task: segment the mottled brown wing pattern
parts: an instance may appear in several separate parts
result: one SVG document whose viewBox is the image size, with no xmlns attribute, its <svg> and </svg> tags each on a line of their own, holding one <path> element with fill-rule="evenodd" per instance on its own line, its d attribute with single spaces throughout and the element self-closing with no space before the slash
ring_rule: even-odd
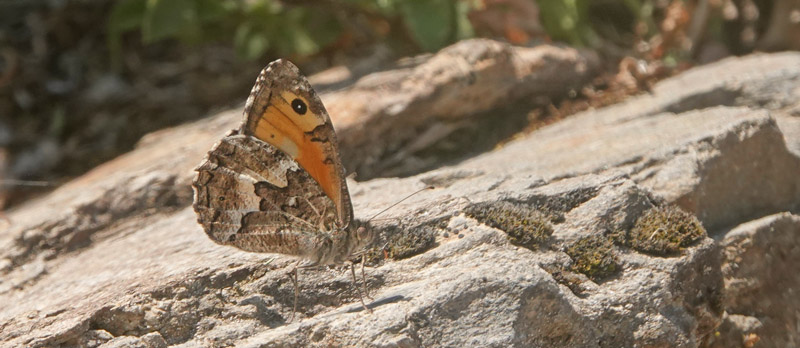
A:
<svg viewBox="0 0 800 348">
<path fill-rule="evenodd" d="M 194 208 L 198 215 L 198 220 L 210 238 L 219 244 L 230 245 L 247 251 L 279 253 L 298 256 L 307 259 L 318 259 L 322 249 L 327 249 L 334 237 L 328 231 L 336 232 L 336 211 L 332 201 L 327 197 L 318 184 L 287 155 L 274 147 L 257 139 L 234 132 L 220 141 L 209 153 L 201 165 L 196 169 L 198 173 L 193 183 L 195 193 Z"/>
<path fill-rule="evenodd" d="M 337 138 L 329 116 L 322 102 L 308 81 L 291 62 L 280 59 L 270 63 L 261 71 L 246 103 L 243 122 L 240 130 L 241 134 L 252 136 L 281 150 L 298 163 L 321 187 L 323 191 L 335 204 L 339 227 L 346 228 L 353 219 L 353 211 L 339 154 Z"/>
<path fill-rule="evenodd" d="M 369 227 L 355 221 L 343 169 L 339 155 L 335 131 L 322 102 L 307 80 L 291 62 L 279 59 L 270 63 L 261 71 L 246 103 L 243 121 L 239 128 L 216 144 L 198 168 L 193 185 L 195 192 L 194 208 L 208 236 L 217 243 L 233 246 L 247 251 L 278 253 L 296 256 L 318 265 L 341 264 L 371 243 L 374 237 Z"/>
</svg>

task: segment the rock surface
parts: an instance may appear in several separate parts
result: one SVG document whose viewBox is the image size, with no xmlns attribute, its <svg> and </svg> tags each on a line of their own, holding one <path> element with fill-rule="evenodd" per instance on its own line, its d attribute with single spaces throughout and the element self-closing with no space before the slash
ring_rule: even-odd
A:
<svg viewBox="0 0 800 348">
<path fill-rule="evenodd" d="M 724 249 L 722 269 L 725 280 L 727 317 L 724 322 L 733 326 L 728 333 L 739 334 L 739 338 L 749 335 L 760 338 L 759 346 L 782 347 L 791 347 L 800 345 L 800 337 L 797 329 L 800 325 L 800 319 L 797 314 L 800 307 L 800 297 L 797 293 L 800 288 L 800 279 L 792 274 L 800 262 L 800 216 L 784 213 L 780 213 L 742 224 L 727 233 L 721 243 Z M 719 347 L 731 346 L 736 343 L 736 337 L 729 341 L 727 337 L 719 342 Z"/>
<path fill-rule="evenodd" d="M 612 107 L 584 112 L 463 162 L 401 179 L 380 179 L 349 183 L 357 217 L 365 219 L 424 186 L 434 186 L 399 204 L 375 221 L 391 258 L 371 257 L 366 275 L 373 313 L 362 310 L 346 267 L 302 271 L 299 314 L 289 323 L 294 289 L 286 274 L 294 261 L 278 255 L 252 254 L 216 245 L 205 237 L 190 206 L 192 170 L 212 144 L 239 121 L 239 110 L 150 135 L 132 152 L 99 167 L 46 196 L 8 212 L 10 224 L 0 237 L 0 342 L 7 347 L 326 346 L 424 347 L 434 346 L 541 347 L 679 347 L 794 346 L 800 342 L 797 264 L 800 256 L 800 54 L 788 53 L 737 58 L 698 68 L 659 83 L 652 92 Z M 378 163 L 363 150 L 391 154 L 399 149 L 391 142 L 406 142 L 449 118 L 470 117 L 472 110 L 489 114 L 511 98 L 531 98 L 542 90 L 520 85 L 561 72 L 581 55 L 568 49 L 540 48 L 563 65 L 491 42 L 466 42 L 485 48 L 477 51 L 454 46 L 409 69 L 380 73 L 396 82 L 389 92 L 367 82 L 383 78 L 370 74 L 350 89 L 323 95 L 349 154 L 351 169 Z M 364 123 L 353 114 L 340 116 L 349 97 L 364 95 L 379 112 L 362 109 Z M 692 229 L 671 249 L 657 250 L 662 235 Z M 572 76 L 550 86 L 553 93 L 567 93 L 582 78 Z M 485 83 L 474 88 L 454 82 L 472 74 Z M 670 211 L 662 222 L 642 219 L 656 211 Z M 443 66 L 466 67 L 463 75 L 434 70 Z M 485 96 L 488 84 L 507 86 L 505 92 Z M 401 138 L 380 140 L 391 129 L 398 130 Z M 433 110 L 425 116 L 414 113 L 417 108 Z"/>
</svg>

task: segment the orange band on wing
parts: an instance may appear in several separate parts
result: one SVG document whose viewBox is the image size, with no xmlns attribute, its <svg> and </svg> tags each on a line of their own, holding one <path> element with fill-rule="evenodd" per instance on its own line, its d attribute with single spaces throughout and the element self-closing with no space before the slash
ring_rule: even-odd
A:
<svg viewBox="0 0 800 348">
<path fill-rule="evenodd" d="M 324 143 L 312 141 L 310 136 L 304 132 L 280 109 L 273 105 L 269 105 L 259 119 L 253 135 L 257 138 L 279 148 L 297 161 L 317 182 L 326 194 L 340 210 L 341 183 L 336 172 L 336 167 L 331 163 L 326 163 L 326 155 L 323 147 Z"/>
</svg>

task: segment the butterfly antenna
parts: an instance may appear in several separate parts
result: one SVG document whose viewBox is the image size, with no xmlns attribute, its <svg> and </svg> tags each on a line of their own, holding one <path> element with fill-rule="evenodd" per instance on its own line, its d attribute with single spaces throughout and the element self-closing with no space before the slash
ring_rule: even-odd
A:
<svg viewBox="0 0 800 348">
<path fill-rule="evenodd" d="M 378 216 L 382 214 L 401 203 L 406 200 L 419 193 L 426 190 L 434 189 L 434 186 L 428 186 L 415 192 L 410 194 L 402 199 L 394 203 L 371 217 L 367 222 L 370 222 Z"/>
</svg>

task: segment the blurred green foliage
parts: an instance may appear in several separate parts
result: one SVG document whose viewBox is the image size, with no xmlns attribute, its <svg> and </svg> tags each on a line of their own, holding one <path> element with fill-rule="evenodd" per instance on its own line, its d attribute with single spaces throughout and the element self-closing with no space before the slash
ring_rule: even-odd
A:
<svg viewBox="0 0 800 348">
<path fill-rule="evenodd" d="M 335 43 L 351 31 L 368 31 L 373 38 L 393 37 L 412 41 L 422 51 L 433 51 L 458 40 L 476 36 L 468 15 L 473 11 L 484 9 L 488 6 L 507 6 L 509 11 L 514 12 L 511 2 L 480 0 L 308 0 L 298 1 L 262 0 L 118 0 L 112 10 L 108 23 L 108 43 L 113 62 L 118 63 L 121 52 L 123 34 L 138 31 L 144 45 L 166 39 L 175 39 L 188 44 L 215 41 L 232 43 L 240 57 L 250 60 L 258 58 L 269 52 L 278 55 L 311 55 Z M 657 34 L 658 30 L 653 18 L 654 0 L 526 0 L 536 2 L 540 11 L 538 20 L 549 38 L 578 46 L 598 47 L 603 45 L 610 31 L 614 36 L 633 35 L 635 25 L 639 23 L 639 38 Z M 354 25 L 358 16 L 366 19 L 367 25 Z M 623 9 L 615 13 L 602 13 L 609 8 Z"/>
<path fill-rule="evenodd" d="M 554 40 L 567 42 L 576 46 L 583 46 L 596 47 L 603 44 L 605 40 L 618 38 L 621 33 L 632 34 L 637 30 L 634 26 L 638 23 L 643 24 L 638 34 L 643 37 L 647 37 L 657 34 L 658 30 L 654 16 L 655 0 L 565 0 L 559 1 L 537 0 L 540 11 L 540 19 L 547 34 Z M 609 12 L 609 9 L 619 8 L 621 11 Z M 610 35 L 609 29 L 615 30 L 615 35 Z M 598 31 L 602 31 L 604 35 L 599 35 Z"/>
<path fill-rule="evenodd" d="M 538 2 L 541 13 L 540 17 L 542 24 L 545 29 L 554 39 L 568 42 L 578 45 L 586 45 L 594 39 L 595 35 L 587 19 L 589 5 L 592 0 L 574 0 L 552 1 L 542 0 Z"/>
<path fill-rule="evenodd" d="M 320 6 L 299 6 L 276 0 L 120 0 L 113 6 L 108 23 L 108 44 L 113 61 L 118 62 L 121 52 L 123 34 L 139 30 L 144 45 L 167 39 L 175 39 L 189 44 L 215 40 L 232 42 L 238 54 L 244 59 L 256 59 L 271 50 L 280 55 L 296 54 L 307 55 L 316 53 L 339 38 L 349 17 L 336 14 L 336 6 L 351 12 L 356 11 L 393 20 L 397 19 L 404 24 L 413 40 L 424 50 L 432 51 L 454 41 L 474 36 L 466 14 L 477 4 L 472 0 L 343 0 L 336 2 L 316 1 Z"/>
<path fill-rule="evenodd" d="M 473 36 L 472 28 L 467 16 L 471 6 L 467 1 L 447 0 L 401 0 L 395 2 L 401 11 L 404 21 L 415 39 L 425 51 L 435 50 L 454 40 L 468 38 Z"/>
</svg>

